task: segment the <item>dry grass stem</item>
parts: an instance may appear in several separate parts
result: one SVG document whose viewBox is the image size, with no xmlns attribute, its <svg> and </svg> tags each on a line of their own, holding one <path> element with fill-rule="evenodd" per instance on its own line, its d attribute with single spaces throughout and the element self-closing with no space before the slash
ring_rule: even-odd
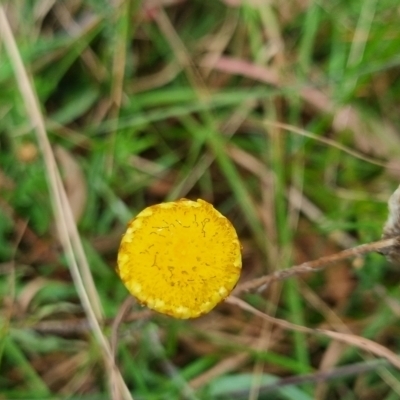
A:
<svg viewBox="0 0 400 400">
<path fill-rule="evenodd" d="M 385 358 L 396 368 L 400 369 L 400 357 L 389 349 L 373 341 L 356 335 L 323 329 L 315 329 L 302 326 L 277 318 L 268 315 L 258 310 L 249 304 L 235 296 L 231 296 L 226 301 L 229 303 L 237 306 L 244 310 L 256 315 L 261 318 L 277 325 L 285 329 L 309 334 L 322 335 L 346 344 L 351 345 L 375 355 L 376 356 Z"/>
<path fill-rule="evenodd" d="M 11 62 L 20 91 L 25 104 L 26 110 L 36 134 L 44 159 L 54 210 L 58 234 L 66 255 L 72 276 L 83 307 L 90 323 L 93 332 L 102 348 L 106 363 L 111 372 L 116 368 L 112 356 L 109 344 L 102 332 L 99 322 L 102 318 L 101 305 L 76 227 L 70 207 L 47 135 L 44 122 L 35 91 L 29 79 L 16 44 L 3 7 L 0 5 L 0 33 Z M 125 399 L 133 399 L 124 382 L 122 377 L 118 372 L 117 385 L 122 387 Z"/>
</svg>

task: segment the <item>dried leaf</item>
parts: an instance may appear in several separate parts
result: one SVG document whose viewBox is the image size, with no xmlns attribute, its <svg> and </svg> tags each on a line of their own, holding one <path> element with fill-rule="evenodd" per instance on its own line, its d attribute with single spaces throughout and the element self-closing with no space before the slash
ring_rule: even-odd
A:
<svg viewBox="0 0 400 400">
<path fill-rule="evenodd" d="M 18 297 L 19 304 L 21 308 L 22 312 L 26 313 L 31 302 L 38 292 L 48 284 L 48 280 L 40 277 L 31 280 L 28 284 L 25 285 L 23 289 L 20 293 Z"/>
<path fill-rule="evenodd" d="M 61 169 L 63 177 L 63 181 L 67 195 L 75 221 L 78 222 L 84 211 L 87 199 L 87 187 L 85 178 L 80 166 L 71 154 L 63 148 L 57 145 L 54 152 Z"/>
<path fill-rule="evenodd" d="M 354 289 L 355 283 L 351 271 L 345 263 L 341 263 L 334 268 L 329 268 L 325 271 L 326 283 L 324 290 L 324 295 L 328 297 L 335 305 L 337 307 L 346 304 Z"/>
<path fill-rule="evenodd" d="M 400 185 L 389 199 L 388 204 L 389 211 L 389 215 L 383 229 L 382 239 L 392 238 L 400 235 Z M 400 263 L 400 243 L 387 249 L 381 252 L 387 257 L 387 259 L 394 263 Z"/>
</svg>

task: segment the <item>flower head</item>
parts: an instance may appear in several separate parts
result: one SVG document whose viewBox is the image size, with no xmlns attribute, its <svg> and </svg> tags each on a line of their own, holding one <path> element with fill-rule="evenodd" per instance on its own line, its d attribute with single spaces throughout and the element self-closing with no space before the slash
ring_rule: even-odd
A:
<svg viewBox="0 0 400 400">
<path fill-rule="evenodd" d="M 173 202 L 163 203 L 146 208 L 129 222 L 127 230 L 122 239 L 118 254 L 118 274 L 131 294 L 141 303 L 156 311 L 178 318 L 194 318 L 209 312 L 221 301 L 227 297 L 238 281 L 241 269 L 241 247 L 236 232 L 231 223 L 210 204 L 200 199 L 196 201 L 183 199 Z"/>
</svg>

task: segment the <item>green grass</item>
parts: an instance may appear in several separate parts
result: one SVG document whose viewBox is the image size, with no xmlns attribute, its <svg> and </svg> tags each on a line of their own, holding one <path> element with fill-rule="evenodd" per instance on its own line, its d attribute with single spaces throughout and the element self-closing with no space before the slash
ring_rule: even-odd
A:
<svg viewBox="0 0 400 400">
<path fill-rule="evenodd" d="M 244 267 L 243 281 L 358 244 L 379 240 L 387 212 L 387 200 L 398 184 L 399 169 L 387 168 L 381 165 L 395 165 L 400 155 L 398 3 L 394 0 L 279 2 L 257 8 L 250 4 L 234 6 L 231 1 L 167 3 L 163 10 L 143 6 L 151 2 L 115 2 L 84 0 L 57 2 L 45 11 L 45 2 L 3 1 L 23 63 L 34 85 L 52 148 L 63 148 L 84 176 L 70 175 L 71 164 L 60 171 L 71 199 L 77 194 L 83 196 L 84 209 L 77 222 L 80 236 L 104 312 L 103 334 L 110 340 L 113 322 L 128 294 L 114 271 L 120 237 L 129 219 L 148 205 L 184 197 L 210 201 L 232 221 L 243 243 Z M 58 239 L 44 160 L 18 84 L 19 79 L 0 33 L 0 399 L 42 398 L 90 399 L 111 398 L 110 374 L 95 335 L 90 329 L 63 250 Z M 193 321 L 179 321 L 153 314 L 135 304 L 118 331 L 116 362 L 134 399 L 313 399 L 393 399 L 399 397 L 399 372 L 387 364 L 383 368 L 326 380 L 324 388 L 317 381 L 301 381 L 302 375 L 317 372 L 324 361 L 331 369 L 370 361 L 368 354 L 350 346 L 330 359 L 332 340 L 264 325 L 259 318 L 228 304 L 221 304 L 207 316 Z M 400 273 L 381 256 L 373 253 L 360 264 L 344 263 L 346 273 L 334 275 L 321 272 L 277 284 L 261 293 L 253 293 L 243 297 L 256 308 L 310 329 L 326 325 L 330 315 L 304 295 L 304 283 L 351 330 L 400 354 L 398 307 Z M 289 124 L 335 142 L 379 163 L 371 163 L 320 141 L 274 126 L 273 122 Z M 278 387 L 273 394 L 257 394 L 257 385 L 268 386 L 287 376 L 299 377 L 294 385 Z M 324 218 L 316 217 L 307 204 L 290 202 L 287 192 L 295 186 Z M 251 75 L 251 67 L 260 67 L 279 76 L 273 86 Z M 237 59 L 247 62 L 237 74 L 228 71 Z M 323 98 L 312 104 L 305 91 L 310 88 Z M 346 125 L 345 107 L 358 117 Z M 334 240 L 338 231 L 346 235 L 345 243 Z M 217 63 L 219 56 L 227 57 L 225 66 Z M 78 200 L 72 200 L 72 208 L 79 207 Z M 262 163 L 262 172 L 253 162 Z"/>
</svg>

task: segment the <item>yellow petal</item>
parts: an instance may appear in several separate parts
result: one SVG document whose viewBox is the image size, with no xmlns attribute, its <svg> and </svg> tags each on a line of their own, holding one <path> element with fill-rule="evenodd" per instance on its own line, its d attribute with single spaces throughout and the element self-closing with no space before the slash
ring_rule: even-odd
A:
<svg viewBox="0 0 400 400">
<path fill-rule="evenodd" d="M 118 274 L 130 292 L 141 303 L 156 311 L 178 318 L 194 318 L 207 313 L 229 295 L 239 279 L 242 264 L 240 246 L 236 232 L 231 223 L 210 204 L 202 200 L 193 201 L 182 199 L 174 202 L 163 203 L 146 208 L 129 222 L 127 230 L 122 239 L 118 255 Z"/>
</svg>

